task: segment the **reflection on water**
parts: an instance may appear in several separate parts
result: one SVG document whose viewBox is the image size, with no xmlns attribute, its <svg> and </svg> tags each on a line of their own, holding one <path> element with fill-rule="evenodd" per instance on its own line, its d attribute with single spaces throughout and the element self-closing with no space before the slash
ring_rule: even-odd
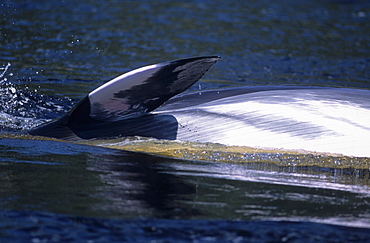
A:
<svg viewBox="0 0 370 243">
<path fill-rule="evenodd" d="M 323 169 L 304 167 L 287 168 L 261 163 L 248 163 L 242 164 L 186 161 L 134 153 L 73 144 L 34 140 L 29 141 L 18 139 L 1 139 L 0 145 L 2 153 L 1 160 L 1 205 L 3 209 L 20 210 L 37 210 L 81 216 L 127 219 L 140 217 L 195 219 L 282 220 L 300 220 L 366 227 L 370 227 L 369 190 L 370 183 L 369 172 L 365 170 Z"/>
</svg>

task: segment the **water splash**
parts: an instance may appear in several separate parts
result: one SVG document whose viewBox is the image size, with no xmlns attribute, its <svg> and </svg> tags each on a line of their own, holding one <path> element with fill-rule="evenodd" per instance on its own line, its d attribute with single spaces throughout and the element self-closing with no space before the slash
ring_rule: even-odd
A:
<svg viewBox="0 0 370 243">
<path fill-rule="evenodd" d="M 7 65 L 1 68 L 0 79 L 0 131 L 4 132 L 21 132 L 26 131 L 42 123 L 59 117 L 71 109 L 75 101 L 69 98 L 54 97 L 37 93 L 34 91 L 29 90 L 28 86 L 16 85 L 10 81 L 14 74 L 8 72 L 11 65 L 9 62 Z"/>
<path fill-rule="evenodd" d="M 0 69 L 1 70 L 3 70 L 1 74 L 0 75 L 0 79 L 3 78 L 8 69 L 11 65 L 12 64 L 8 63 L 7 64 L 5 67 L 1 68 Z M 1 83 L 6 81 L 6 78 L 2 80 L 0 80 L 0 85 Z"/>
</svg>

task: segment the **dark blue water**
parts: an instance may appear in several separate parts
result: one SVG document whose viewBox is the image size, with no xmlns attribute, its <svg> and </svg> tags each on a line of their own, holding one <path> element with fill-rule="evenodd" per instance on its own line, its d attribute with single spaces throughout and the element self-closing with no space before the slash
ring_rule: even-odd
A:
<svg viewBox="0 0 370 243">
<path fill-rule="evenodd" d="M 128 70 L 145 65 L 183 57 L 216 54 L 222 56 L 222 62 L 207 75 L 206 79 L 213 82 L 200 83 L 205 86 L 275 84 L 308 84 L 370 88 L 369 79 L 369 4 L 367 0 L 283 1 L 206 1 L 140 1 L 49 1 L 45 3 L 30 1 L 9 1 L 2 3 L 1 16 L 2 36 L 0 54 L 3 64 L 10 62 L 12 66 L 13 79 L 21 81 L 32 80 L 35 85 L 42 82 L 41 91 L 64 96 L 82 96 L 75 90 L 86 91 Z M 66 87 L 66 83 L 74 83 L 73 87 Z"/>
<path fill-rule="evenodd" d="M 182 160 L 84 145 L 45 140 L 32 140 L 16 137 L 36 125 L 64 114 L 81 98 L 104 82 L 129 70 L 145 65 L 184 57 L 204 55 L 219 55 L 223 58 L 191 90 L 234 86 L 282 84 L 330 86 L 370 89 L 370 2 L 365 0 L 285 1 L 92 1 L 6 1 L 0 5 L 0 242 L 63 242 L 67 241 L 98 242 L 139 241 L 174 242 L 366 242 L 370 235 L 370 192 L 369 170 L 353 168 L 278 166 L 270 163 L 202 162 L 195 160 Z"/>
</svg>

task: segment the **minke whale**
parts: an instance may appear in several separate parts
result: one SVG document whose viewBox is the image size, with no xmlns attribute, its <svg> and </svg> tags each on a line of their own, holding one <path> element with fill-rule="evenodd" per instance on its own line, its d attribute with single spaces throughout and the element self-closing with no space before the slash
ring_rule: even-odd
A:
<svg viewBox="0 0 370 243">
<path fill-rule="evenodd" d="M 301 150 L 341 154 L 349 156 L 370 157 L 370 90 L 342 88 L 290 86 L 262 86 L 242 87 L 201 91 L 184 94 L 180 94 L 200 79 L 220 58 L 216 56 L 204 56 L 171 61 L 147 66 L 126 73 L 104 84 L 91 92 L 62 117 L 34 128 L 28 134 L 73 141 L 77 140 L 123 136 L 140 136 L 161 139 L 219 143 L 228 145 L 232 145 L 291 150 Z"/>
</svg>

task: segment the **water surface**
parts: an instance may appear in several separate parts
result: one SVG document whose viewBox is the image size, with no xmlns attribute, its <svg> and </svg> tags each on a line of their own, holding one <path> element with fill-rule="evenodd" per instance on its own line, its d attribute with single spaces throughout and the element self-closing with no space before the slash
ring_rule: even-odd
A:
<svg viewBox="0 0 370 243">
<path fill-rule="evenodd" d="M 59 141 L 22 139 L 13 136 L 41 123 L 61 116 L 90 91 L 112 78 L 132 69 L 145 65 L 184 57 L 204 55 L 219 55 L 223 58 L 191 90 L 250 85 L 308 85 L 370 89 L 370 3 L 364 0 L 256 1 L 117 1 L 7 1 L 0 3 L 0 227 L 0 241 L 64 242 L 69 240 L 98 242 L 136 241 L 259 242 L 263 241 L 318 242 L 366 242 L 370 235 L 369 186 L 369 170 L 325 166 L 302 166 L 283 166 L 246 160 L 245 163 L 218 160 L 204 161 L 190 158 L 178 159 Z"/>
</svg>

